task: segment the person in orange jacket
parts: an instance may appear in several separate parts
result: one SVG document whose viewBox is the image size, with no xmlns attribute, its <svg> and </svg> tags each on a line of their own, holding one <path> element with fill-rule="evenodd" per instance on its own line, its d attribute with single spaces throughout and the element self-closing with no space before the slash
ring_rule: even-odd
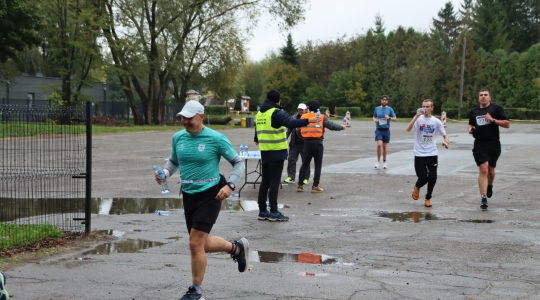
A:
<svg viewBox="0 0 540 300">
<path fill-rule="evenodd" d="M 320 178 L 321 174 L 323 154 L 324 150 L 323 143 L 325 128 L 335 131 L 346 130 L 346 125 L 340 125 L 331 121 L 325 116 L 318 123 L 310 123 L 306 126 L 300 128 L 301 135 L 304 140 L 303 157 L 303 162 L 300 171 L 297 192 L 304 192 L 303 181 L 308 178 L 307 171 L 312 159 L 314 159 L 315 165 L 315 171 L 313 180 L 312 193 L 320 193 L 324 191 L 319 185 Z M 309 112 L 302 115 L 302 119 L 309 119 L 316 116 L 317 109 L 320 109 L 319 101 L 313 100 L 308 105 Z"/>
</svg>

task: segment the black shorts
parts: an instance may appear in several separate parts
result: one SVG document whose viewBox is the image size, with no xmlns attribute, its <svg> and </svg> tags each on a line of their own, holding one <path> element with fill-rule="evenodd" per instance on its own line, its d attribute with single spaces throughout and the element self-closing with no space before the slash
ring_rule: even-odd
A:
<svg viewBox="0 0 540 300">
<path fill-rule="evenodd" d="M 210 232 L 217 219 L 221 209 L 222 201 L 216 199 L 216 197 L 222 187 L 227 183 L 222 174 L 220 182 L 211 188 L 203 192 L 193 194 L 189 194 L 185 192 L 182 192 L 186 224 L 189 234 L 192 228 L 208 233 Z"/>
<path fill-rule="evenodd" d="M 501 153 L 501 148 L 500 144 L 489 144 L 475 143 L 472 152 L 473 152 L 473 156 L 478 167 L 479 166 L 487 161 L 489 166 L 495 168 L 499 157 Z"/>
</svg>

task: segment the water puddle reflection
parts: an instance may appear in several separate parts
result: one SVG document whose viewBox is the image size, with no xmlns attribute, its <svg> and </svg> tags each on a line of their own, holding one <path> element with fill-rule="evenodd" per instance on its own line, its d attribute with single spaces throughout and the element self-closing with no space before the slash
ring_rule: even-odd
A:
<svg viewBox="0 0 540 300">
<path fill-rule="evenodd" d="M 287 253 L 272 252 L 262 251 L 253 251 L 250 254 L 250 261 L 269 263 L 290 262 L 297 263 L 320 264 L 335 264 L 339 261 L 336 258 L 322 254 L 302 253 L 297 254 Z"/>
<path fill-rule="evenodd" d="M 101 255 L 107 255 L 117 253 L 135 253 L 140 250 L 147 249 L 153 247 L 164 245 L 166 243 L 156 242 L 140 239 L 127 239 L 120 241 L 114 241 L 107 243 L 99 245 L 95 248 L 91 250 L 85 252 L 81 255 L 88 255 L 92 254 Z M 120 238 L 124 236 L 125 232 L 117 230 L 98 230 L 95 233 L 104 235 L 108 235 Z"/>
<path fill-rule="evenodd" d="M 183 208 L 183 203 L 181 198 L 92 198 L 92 214 L 110 215 L 139 214 L 153 214 L 156 210 L 177 211 L 181 213 Z M 237 197 L 232 197 L 222 201 L 221 210 L 246 211 L 255 211 L 259 209 L 258 206 L 257 201 L 251 200 L 242 200 Z M 278 204 L 278 208 L 290 208 L 288 205 Z"/>
<path fill-rule="evenodd" d="M 479 223 L 494 223 L 494 221 L 492 220 L 483 220 L 477 219 L 473 220 L 471 219 L 469 220 L 460 220 L 460 222 L 464 222 Z"/>
<path fill-rule="evenodd" d="M 378 213 L 379 218 L 380 217 L 388 218 L 392 220 L 392 222 L 410 222 L 419 223 L 423 221 L 438 220 L 442 220 L 434 214 L 429 212 L 409 212 L 395 213 L 391 213 L 382 211 Z M 449 220 L 448 218 L 444 220 Z"/>
</svg>

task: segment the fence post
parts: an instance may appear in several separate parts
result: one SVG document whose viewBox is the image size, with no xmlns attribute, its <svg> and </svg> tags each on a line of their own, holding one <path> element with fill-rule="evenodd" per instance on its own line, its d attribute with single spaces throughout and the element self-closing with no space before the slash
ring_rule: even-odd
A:
<svg viewBox="0 0 540 300">
<path fill-rule="evenodd" d="M 92 171 L 92 111 L 92 103 L 89 101 L 87 101 L 86 106 L 86 143 L 87 147 L 86 156 L 86 175 L 85 208 L 85 231 L 87 234 L 91 233 L 91 205 Z"/>
</svg>

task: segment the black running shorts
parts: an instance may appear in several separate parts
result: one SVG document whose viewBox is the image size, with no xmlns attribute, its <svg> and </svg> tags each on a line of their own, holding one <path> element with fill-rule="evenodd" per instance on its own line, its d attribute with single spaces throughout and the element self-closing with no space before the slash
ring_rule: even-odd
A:
<svg viewBox="0 0 540 300">
<path fill-rule="evenodd" d="M 183 202 L 186 224 L 189 234 L 192 228 L 208 233 L 210 232 L 217 219 L 221 209 L 222 201 L 215 199 L 220 190 L 226 183 L 225 177 L 221 176 L 220 182 L 213 187 L 203 192 L 192 194 L 182 192 L 183 198 Z"/>
<path fill-rule="evenodd" d="M 500 144 L 484 144 L 475 142 L 474 147 L 472 151 L 473 152 L 473 156 L 478 167 L 479 166 L 488 161 L 489 166 L 495 168 L 499 157 L 501 153 L 501 148 Z"/>
</svg>

